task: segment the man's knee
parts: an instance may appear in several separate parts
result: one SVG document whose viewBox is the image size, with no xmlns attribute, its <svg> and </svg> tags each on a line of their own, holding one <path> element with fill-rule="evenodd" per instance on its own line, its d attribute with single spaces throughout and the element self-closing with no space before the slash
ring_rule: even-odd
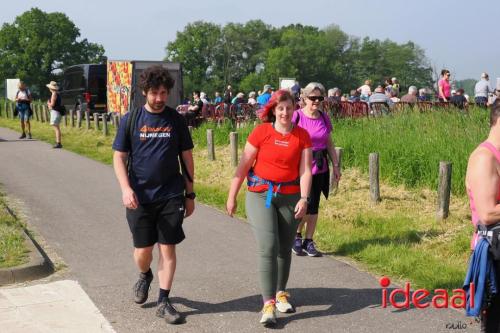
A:
<svg viewBox="0 0 500 333">
<path fill-rule="evenodd" d="M 139 248 L 135 248 L 135 252 L 136 256 L 140 257 L 141 258 L 146 258 L 151 256 L 152 255 L 153 247 L 155 246 L 151 246 L 149 247 Z"/>
<path fill-rule="evenodd" d="M 173 260 L 176 258 L 176 253 L 175 248 L 176 250 L 176 245 L 172 244 L 159 244 L 159 249 L 160 257 L 164 260 L 168 260 L 166 261 Z"/>
</svg>

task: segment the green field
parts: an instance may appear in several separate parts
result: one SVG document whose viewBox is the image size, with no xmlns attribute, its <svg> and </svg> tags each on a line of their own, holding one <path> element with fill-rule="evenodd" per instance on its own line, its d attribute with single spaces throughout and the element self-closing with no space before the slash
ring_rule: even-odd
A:
<svg viewBox="0 0 500 333">
<path fill-rule="evenodd" d="M 409 280 L 417 287 L 422 287 L 432 290 L 438 288 L 459 288 L 463 281 L 469 249 L 468 244 L 472 228 L 466 199 L 464 195 L 463 180 L 467 158 L 474 147 L 486 137 L 488 130 L 486 111 L 472 108 L 468 114 L 442 110 L 424 114 L 414 111 L 408 111 L 392 116 L 359 120 L 343 120 L 334 122 L 335 131 L 333 136 L 338 146 L 344 147 L 344 173 L 337 195 L 322 203 L 318 228 L 315 239 L 322 251 L 331 254 L 351 258 L 376 274 L 386 274 L 395 280 Z M 228 144 L 229 134 L 233 129 L 227 124 L 219 128 L 213 124 L 205 124 L 192 132 L 195 143 L 196 189 L 200 201 L 224 211 L 229 182 L 234 170 L 230 165 Z M 96 131 L 63 127 L 63 144 L 65 148 L 106 163 L 110 165 L 112 135 L 105 137 Z M 436 184 L 438 175 L 438 165 L 441 160 L 453 161 L 451 214 L 447 220 L 439 223 L 435 221 Z M 378 205 L 370 204 L 367 176 L 368 155 L 371 151 L 380 153 L 382 183 L 381 188 L 382 202 Z M 208 161 L 206 149 L 206 128 L 215 128 L 216 161 Z M 52 142 L 54 132 L 45 124 L 34 123 L 33 137 Z M 253 126 L 238 129 L 241 148 Z M 0 118 L 0 126 L 18 129 L 18 121 Z M 244 218 L 244 189 L 239 196 L 238 215 Z"/>
</svg>

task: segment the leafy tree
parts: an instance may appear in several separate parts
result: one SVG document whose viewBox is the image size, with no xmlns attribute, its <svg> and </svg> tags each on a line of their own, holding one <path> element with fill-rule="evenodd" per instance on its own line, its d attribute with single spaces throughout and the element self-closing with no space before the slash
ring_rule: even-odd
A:
<svg viewBox="0 0 500 333">
<path fill-rule="evenodd" d="M 105 62 L 104 49 L 101 45 L 89 42 L 86 38 L 79 40 L 80 31 L 65 14 L 56 12 L 52 13 L 46 13 L 37 8 L 33 8 L 16 17 L 12 24 L 5 23 L 0 30 L 0 78 L 21 78 L 29 85 L 34 94 L 49 94 L 44 85 L 51 80 L 59 79 L 57 72 L 68 66 L 80 63 L 100 63 Z"/>
<path fill-rule="evenodd" d="M 200 21 L 196 21 L 187 25 L 183 32 L 177 32 L 177 36 L 175 41 L 168 43 L 166 49 L 167 53 L 166 60 L 171 61 L 181 62 L 183 66 L 184 82 L 184 89 L 187 94 L 195 90 L 200 90 L 204 89 L 206 83 L 211 81 L 216 77 L 217 65 L 217 58 L 221 52 L 221 27 L 215 24 Z"/>
<path fill-rule="evenodd" d="M 303 85 L 313 81 L 324 83 L 326 88 L 339 87 L 345 91 L 358 87 L 367 79 L 371 79 L 375 85 L 383 82 L 385 78 L 397 76 L 403 89 L 412 84 L 420 87 L 432 85 L 432 71 L 422 49 L 413 43 L 399 44 L 389 40 L 382 41 L 349 36 L 336 25 L 331 25 L 323 29 L 297 24 L 276 28 L 266 24 L 259 20 L 253 20 L 245 24 L 229 23 L 222 27 L 211 23 L 197 22 L 187 25 L 185 29 L 177 34 L 177 39 L 167 45 L 167 60 L 182 62 L 185 76 L 184 80 L 187 91 L 199 89 L 211 94 L 216 90 L 223 91 L 226 85 L 231 84 L 235 91 L 248 91 L 262 89 L 263 84 L 267 83 L 277 86 L 279 77 L 294 77 Z"/>
</svg>

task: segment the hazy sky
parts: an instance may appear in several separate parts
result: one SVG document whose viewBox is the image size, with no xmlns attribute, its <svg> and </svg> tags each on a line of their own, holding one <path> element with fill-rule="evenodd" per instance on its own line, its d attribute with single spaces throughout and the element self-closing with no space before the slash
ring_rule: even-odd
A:
<svg viewBox="0 0 500 333">
<path fill-rule="evenodd" d="M 242 2 L 235 0 L 203 1 L 103 0 L 69 1 L 57 0 L 35 1 L 25 0 L 0 0 L 0 23 L 12 22 L 16 16 L 33 7 L 37 7 L 47 12 L 59 11 L 65 13 L 80 29 L 82 36 L 103 45 L 110 59 L 160 60 L 164 58 L 166 44 L 175 38 L 177 31 L 182 31 L 187 23 L 200 20 L 224 24 L 228 22 L 245 22 L 252 19 L 260 19 L 274 27 L 296 23 L 321 27 L 336 23 L 346 33 L 356 36 L 391 40 L 401 43 L 411 40 L 424 48 L 427 56 L 438 69 L 449 68 L 456 79 L 479 78 L 481 71 L 489 72 L 492 78 L 500 77 L 500 0 L 478 0 L 474 1 L 428 0 L 411 1 L 397 0 L 388 1 L 374 0 L 362 0 L 270 1 L 254 0 Z"/>
</svg>

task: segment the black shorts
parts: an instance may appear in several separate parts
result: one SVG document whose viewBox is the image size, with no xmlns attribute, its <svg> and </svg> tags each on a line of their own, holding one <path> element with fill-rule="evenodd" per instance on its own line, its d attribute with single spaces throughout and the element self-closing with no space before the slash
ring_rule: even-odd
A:
<svg viewBox="0 0 500 333">
<path fill-rule="evenodd" d="M 149 204 L 139 205 L 136 210 L 126 209 L 126 216 L 133 239 L 134 247 L 139 248 L 149 247 L 156 243 L 173 245 L 181 242 L 185 237 L 182 227 L 185 209 L 184 204 L 184 196 L 183 195 Z"/>
<path fill-rule="evenodd" d="M 310 193 L 310 202 L 307 209 L 307 215 L 314 215 L 318 214 L 318 210 L 321 196 L 322 192 L 321 191 L 324 186 L 325 182 L 329 183 L 328 171 L 323 173 L 313 175 L 312 179 L 312 183 Z"/>
</svg>

